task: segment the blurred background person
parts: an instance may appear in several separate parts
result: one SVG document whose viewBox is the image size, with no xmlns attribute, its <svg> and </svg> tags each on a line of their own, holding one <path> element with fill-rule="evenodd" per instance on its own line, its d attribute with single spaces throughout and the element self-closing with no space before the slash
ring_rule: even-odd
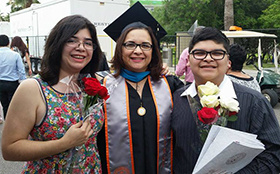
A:
<svg viewBox="0 0 280 174">
<path fill-rule="evenodd" d="M 19 84 L 19 81 L 26 79 L 24 66 L 21 58 L 20 55 L 13 51 L 9 49 L 9 40 L 8 36 L 4 35 L 0 35 L 0 101 L 3 107 L 4 116 L 4 120 L 5 119 L 10 102 Z"/>
<path fill-rule="evenodd" d="M 188 47 L 184 49 L 180 56 L 178 64 L 176 66 L 175 74 L 179 77 L 185 75 L 185 84 L 187 85 L 193 82 L 194 78 L 193 74 L 190 68 L 190 67 L 187 66 L 189 54 L 189 49 Z M 197 26 L 199 27 L 195 28 L 193 33 L 199 32 L 202 28 L 206 28 L 203 26 Z"/>
<path fill-rule="evenodd" d="M 192 82 L 194 79 L 193 73 L 192 72 L 190 68 L 186 66 L 188 62 L 189 48 L 187 47 L 188 48 L 184 49 L 180 56 L 178 64 L 176 66 L 175 74 L 180 77 L 181 76 L 185 75 L 185 83 L 186 85 L 192 83 Z"/>
<path fill-rule="evenodd" d="M 259 84 L 255 78 L 247 74 L 242 71 L 244 63 L 246 59 L 247 55 L 245 50 L 241 45 L 237 44 L 233 44 L 230 46 L 230 50 L 229 54 L 230 56 L 229 58 L 231 62 L 231 66 L 227 72 L 228 77 L 234 82 L 245 86 L 258 91 L 258 92 L 262 92 L 261 91 Z"/>
<path fill-rule="evenodd" d="M 24 65 L 26 60 L 27 66 L 25 68 L 27 71 L 28 76 L 31 76 L 32 74 L 31 63 L 30 58 L 29 51 L 27 47 L 23 41 L 21 37 L 17 36 L 15 36 L 12 40 L 10 47 L 13 51 L 18 52 L 21 56 L 24 63 Z"/>
</svg>

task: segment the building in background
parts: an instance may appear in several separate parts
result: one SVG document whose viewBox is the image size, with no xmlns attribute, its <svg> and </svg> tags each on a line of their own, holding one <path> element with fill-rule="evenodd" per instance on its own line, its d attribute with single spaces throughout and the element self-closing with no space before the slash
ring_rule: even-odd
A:
<svg viewBox="0 0 280 174">
<path fill-rule="evenodd" d="M 96 0 L 53 0 L 45 3 L 39 4 L 32 4 L 31 7 L 15 12 L 10 14 L 10 37 L 18 36 L 22 37 L 25 42 L 29 48 L 30 56 L 33 57 L 41 58 L 44 52 L 45 41 L 50 31 L 55 25 L 58 21 L 65 17 L 69 15 L 79 14 L 87 18 L 96 26 L 97 34 L 102 50 L 108 59 L 110 60 L 114 53 L 115 44 L 107 34 L 102 30 L 106 27 L 113 21 L 121 14 L 129 8 L 129 1 L 125 0 L 104 0 L 100 1 Z"/>
<path fill-rule="evenodd" d="M 0 21 L 0 34 L 4 34 L 10 37 L 10 23 L 6 21 Z"/>
</svg>

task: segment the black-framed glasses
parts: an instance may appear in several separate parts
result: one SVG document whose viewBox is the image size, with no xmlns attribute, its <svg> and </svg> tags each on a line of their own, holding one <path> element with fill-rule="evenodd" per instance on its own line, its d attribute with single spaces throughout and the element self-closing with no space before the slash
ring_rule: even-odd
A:
<svg viewBox="0 0 280 174">
<path fill-rule="evenodd" d="M 204 50 L 194 50 L 189 53 L 192 54 L 195 59 L 202 60 L 206 58 L 209 53 L 210 55 L 210 57 L 215 60 L 220 60 L 224 58 L 226 54 L 229 54 L 226 51 L 222 50 L 214 50 L 209 52 Z"/>
<path fill-rule="evenodd" d="M 80 44 L 83 44 L 83 47 L 87 50 L 92 50 L 94 51 L 97 47 L 97 45 L 90 40 L 87 40 L 83 42 L 81 42 L 77 39 L 72 39 L 74 38 L 70 39 L 66 41 L 66 45 L 70 47 L 76 48 L 80 46 Z"/>
<path fill-rule="evenodd" d="M 135 44 L 137 43 L 131 42 L 125 42 L 124 44 L 123 42 L 123 46 L 127 49 L 129 50 L 133 50 L 135 49 L 139 46 L 141 50 L 146 51 L 147 51 L 151 50 L 153 46 L 151 44 L 147 43 Z"/>
</svg>

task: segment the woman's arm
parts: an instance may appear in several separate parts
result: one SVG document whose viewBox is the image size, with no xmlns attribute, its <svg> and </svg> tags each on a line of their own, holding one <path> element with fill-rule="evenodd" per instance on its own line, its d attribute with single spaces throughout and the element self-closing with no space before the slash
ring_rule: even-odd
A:
<svg viewBox="0 0 280 174">
<path fill-rule="evenodd" d="M 27 51 L 26 51 L 25 55 L 28 66 L 29 70 L 28 71 L 29 76 L 33 75 L 32 74 L 31 63 L 29 55 Z"/>
<path fill-rule="evenodd" d="M 42 114 L 46 111 L 45 104 L 41 96 L 38 86 L 33 78 L 22 82 L 15 93 L 9 107 L 3 131 L 2 138 L 2 155 L 5 160 L 20 161 L 28 161 L 35 160 L 47 157 L 59 153 L 76 146 L 79 146 L 85 143 L 93 132 L 90 125 L 88 120 L 84 123 L 80 122 L 70 127 L 66 134 L 61 138 L 56 140 L 44 141 L 34 141 L 28 140 L 29 134 L 37 122 L 38 116 Z"/>
</svg>

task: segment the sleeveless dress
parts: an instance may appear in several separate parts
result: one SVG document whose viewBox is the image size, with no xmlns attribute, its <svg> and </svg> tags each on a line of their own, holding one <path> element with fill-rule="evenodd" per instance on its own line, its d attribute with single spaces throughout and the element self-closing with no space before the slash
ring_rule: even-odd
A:
<svg viewBox="0 0 280 174">
<path fill-rule="evenodd" d="M 38 174 L 45 173 L 65 174 L 63 173 L 94 174 L 102 173 L 100 158 L 97 148 L 96 137 L 102 126 L 104 121 L 104 115 L 101 109 L 95 112 L 94 112 L 91 120 L 92 128 L 94 132 L 86 143 L 79 147 L 73 148 L 63 152 L 43 159 L 26 162 L 22 173 L 26 174 L 34 173 Z M 36 141 L 44 141 L 60 139 L 73 124 L 77 123 L 80 119 L 80 115 L 81 111 L 80 106 L 80 101 L 82 94 L 81 92 L 77 94 L 71 93 L 64 94 L 57 91 L 51 87 L 45 82 L 41 80 L 39 75 L 35 76 L 35 78 L 39 83 L 45 99 L 47 107 L 46 114 L 40 124 L 41 125 L 36 125 L 30 133 L 29 139 Z"/>
</svg>

